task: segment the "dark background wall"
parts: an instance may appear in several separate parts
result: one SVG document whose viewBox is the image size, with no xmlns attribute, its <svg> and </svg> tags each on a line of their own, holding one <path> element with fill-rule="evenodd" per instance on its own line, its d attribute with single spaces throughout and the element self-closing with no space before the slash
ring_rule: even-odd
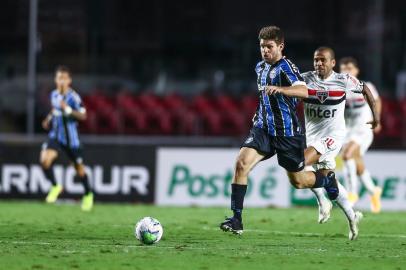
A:
<svg viewBox="0 0 406 270">
<path fill-rule="evenodd" d="M 263 25 L 276 24 L 283 28 L 286 34 L 286 54 L 295 61 L 302 70 L 312 68 L 311 58 L 313 50 L 320 45 L 331 45 L 337 52 L 338 57 L 352 55 L 359 59 L 366 78 L 374 81 L 390 93 L 394 89 L 397 70 L 406 69 L 406 4 L 402 1 L 354 1 L 348 0 L 262 1 L 174 1 L 86 0 L 39 0 L 38 28 L 40 49 L 38 53 L 38 72 L 49 74 L 57 64 L 66 63 L 78 73 L 102 75 L 107 74 L 132 78 L 143 85 L 147 85 L 156 79 L 161 71 L 174 80 L 191 80 L 210 79 L 216 71 L 223 71 L 228 88 L 243 88 L 253 77 L 252 68 L 259 57 L 257 38 L 258 31 Z M 28 0 L 8 0 L 2 2 L 0 13 L 0 78 L 26 73 Z"/>
</svg>

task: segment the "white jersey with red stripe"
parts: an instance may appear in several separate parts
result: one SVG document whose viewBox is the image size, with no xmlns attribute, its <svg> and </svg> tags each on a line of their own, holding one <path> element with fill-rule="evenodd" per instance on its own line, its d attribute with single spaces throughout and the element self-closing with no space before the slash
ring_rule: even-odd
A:
<svg viewBox="0 0 406 270">
<path fill-rule="evenodd" d="M 370 125 L 365 124 L 374 118 L 373 117 L 371 110 L 362 94 L 355 93 L 349 92 L 346 97 L 345 116 L 345 120 L 347 129 L 352 129 L 357 128 L 355 129 L 365 128 L 370 129 Z M 374 85 L 370 82 L 366 82 L 366 84 L 370 90 L 375 100 L 379 98 L 378 93 Z"/>
<path fill-rule="evenodd" d="M 309 97 L 304 100 L 306 135 L 307 139 L 311 139 L 311 137 L 330 136 L 341 138 L 345 136 L 346 130 L 344 114 L 346 95 L 350 95 L 353 93 L 362 93 L 363 85 L 358 79 L 348 74 L 337 73 L 333 71 L 331 75 L 326 79 L 322 79 L 318 77 L 315 71 L 311 71 L 302 74 L 308 88 Z"/>
</svg>

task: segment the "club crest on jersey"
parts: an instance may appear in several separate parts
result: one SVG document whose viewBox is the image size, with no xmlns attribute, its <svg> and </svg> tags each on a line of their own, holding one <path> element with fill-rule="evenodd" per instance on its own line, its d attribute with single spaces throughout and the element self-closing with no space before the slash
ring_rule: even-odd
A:
<svg viewBox="0 0 406 270">
<path fill-rule="evenodd" d="M 269 74 L 270 79 L 274 79 L 276 77 L 277 73 L 275 67 L 274 70 L 273 68 Z"/>
<path fill-rule="evenodd" d="M 316 95 L 318 99 L 321 103 L 324 103 L 327 98 L 328 98 L 329 94 L 329 92 L 325 90 L 317 90 Z"/>
</svg>

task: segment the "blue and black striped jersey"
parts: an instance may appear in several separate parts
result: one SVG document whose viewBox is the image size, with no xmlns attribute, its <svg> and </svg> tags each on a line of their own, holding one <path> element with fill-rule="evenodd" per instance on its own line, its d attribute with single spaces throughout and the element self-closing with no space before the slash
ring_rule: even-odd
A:
<svg viewBox="0 0 406 270">
<path fill-rule="evenodd" d="M 57 90 L 53 90 L 50 95 L 50 97 L 52 108 L 52 114 L 51 129 L 49 133 L 49 138 L 57 140 L 60 143 L 70 148 L 80 148 L 80 143 L 78 131 L 78 124 L 76 119 L 68 115 L 65 115 L 61 108 L 60 104 L 62 100 L 69 106 L 74 110 L 83 112 L 85 110 L 80 97 L 74 90 L 70 89 L 63 95 Z"/>
<path fill-rule="evenodd" d="M 259 128 L 265 129 L 270 136 L 284 136 L 286 137 L 298 135 L 302 135 L 303 131 L 298 119 L 296 112 L 296 107 L 299 99 L 293 97 L 289 97 L 279 93 L 271 95 L 266 94 L 264 90 L 265 86 L 290 86 L 299 84 L 306 85 L 297 67 L 289 60 L 284 57 L 272 65 L 263 61 L 259 62 L 256 67 L 255 70 L 257 74 L 257 81 L 259 92 L 259 102 L 253 121 L 253 126 Z"/>
</svg>

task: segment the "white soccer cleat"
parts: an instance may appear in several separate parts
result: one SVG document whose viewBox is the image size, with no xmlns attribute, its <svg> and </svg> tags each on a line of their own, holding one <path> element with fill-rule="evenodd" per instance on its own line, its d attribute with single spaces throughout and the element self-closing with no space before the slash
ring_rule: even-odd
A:
<svg viewBox="0 0 406 270">
<path fill-rule="evenodd" d="M 327 222 L 330 218 L 331 212 L 333 205 L 330 200 L 325 200 L 325 202 L 319 205 L 319 212 L 318 223 L 322 224 Z"/>
<path fill-rule="evenodd" d="M 359 223 L 363 217 L 363 215 L 361 212 L 357 211 L 356 213 L 355 211 L 355 217 L 353 221 L 349 221 L 350 232 L 349 233 L 349 240 L 356 240 L 358 236 L 359 231 L 358 226 Z"/>
</svg>

